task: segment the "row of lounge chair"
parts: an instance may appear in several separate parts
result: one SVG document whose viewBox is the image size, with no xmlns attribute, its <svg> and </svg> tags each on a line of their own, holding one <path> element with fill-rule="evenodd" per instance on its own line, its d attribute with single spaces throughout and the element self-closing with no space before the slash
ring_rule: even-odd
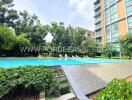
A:
<svg viewBox="0 0 132 100">
<path fill-rule="evenodd" d="M 64 56 L 60 54 L 59 57 L 63 58 L 62 57 L 68 58 L 69 57 L 66 53 Z M 73 56 L 73 55 L 70 57 L 75 58 L 79 58 L 79 56 L 77 55 Z M 82 56 L 85 58 L 91 58 L 88 56 Z"/>
</svg>

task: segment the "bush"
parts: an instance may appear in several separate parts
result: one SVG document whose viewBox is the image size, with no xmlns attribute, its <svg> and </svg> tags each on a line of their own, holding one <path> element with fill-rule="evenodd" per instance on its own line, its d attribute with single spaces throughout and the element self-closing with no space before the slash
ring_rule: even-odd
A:
<svg viewBox="0 0 132 100">
<path fill-rule="evenodd" d="M 132 82 L 127 82 L 124 80 L 114 79 L 113 81 L 108 84 L 106 88 L 102 90 L 99 94 L 97 94 L 96 100 L 131 100 L 132 98 Z"/>
<path fill-rule="evenodd" d="M 45 67 L 42 66 L 38 67 L 34 67 L 26 66 L 28 67 L 11 68 L 6 69 L 0 68 L 0 97 L 2 97 L 14 90 L 16 88 L 21 86 L 22 87 L 26 90 L 31 91 L 37 91 L 37 93 L 44 92 L 47 94 L 45 95 L 50 95 L 55 93 L 55 91 L 59 88 L 57 82 L 56 78 L 53 76 L 58 76 L 56 75 L 60 73 L 60 72 L 54 69 L 52 69 Z M 17 92 L 16 90 L 15 92 Z"/>
</svg>

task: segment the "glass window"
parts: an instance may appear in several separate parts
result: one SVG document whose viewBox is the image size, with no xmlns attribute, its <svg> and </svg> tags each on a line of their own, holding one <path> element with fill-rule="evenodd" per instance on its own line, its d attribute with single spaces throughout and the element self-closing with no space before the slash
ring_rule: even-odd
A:
<svg viewBox="0 0 132 100">
<path fill-rule="evenodd" d="M 113 33 L 112 34 L 112 42 L 117 42 L 119 39 L 119 33 L 117 32 Z"/>
<path fill-rule="evenodd" d="M 113 25 L 112 23 L 112 42 L 117 42 L 119 38 L 119 34 L 118 29 L 119 25 L 118 27 L 118 23 L 114 23 Z"/>
<path fill-rule="evenodd" d="M 132 4 L 132 0 L 125 0 L 126 4 L 126 7 L 130 6 Z"/>
<path fill-rule="evenodd" d="M 118 23 L 114 23 L 113 25 L 112 23 L 112 33 L 117 32 L 118 32 Z"/>
<path fill-rule="evenodd" d="M 106 26 L 106 33 L 110 33 L 110 26 Z"/>
<path fill-rule="evenodd" d="M 117 43 L 113 43 L 114 50 L 119 51 L 120 51 L 120 45 Z"/>
<path fill-rule="evenodd" d="M 109 0 L 110 4 L 111 5 L 115 3 L 116 3 L 117 0 Z"/>
<path fill-rule="evenodd" d="M 96 24 L 96 29 L 100 28 L 101 27 L 101 23 L 97 23 L 99 24 Z"/>
<path fill-rule="evenodd" d="M 109 0 L 104 0 L 105 9 L 106 8 L 109 6 Z"/>
<path fill-rule="evenodd" d="M 132 5 L 128 7 L 127 8 L 127 15 L 132 15 Z"/>
<path fill-rule="evenodd" d="M 101 36 L 101 30 L 98 30 L 96 33 L 96 37 Z"/>
<path fill-rule="evenodd" d="M 96 23 L 100 21 L 101 21 L 101 14 L 99 14 L 95 17 L 95 21 Z"/>
<path fill-rule="evenodd" d="M 110 8 L 111 17 L 111 21 L 114 22 L 118 20 L 117 5 L 116 4 L 114 5 Z"/>
<path fill-rule="evenodd" d="M 128 26 L 131 27 L 132 27 L 132 16 L 130 17 L 128 17 Z"/>
<path fill-rule="evenodd" d="M 132 28 L 129 28 L 129 33 L 132 34 Z"/>
<path fill-rule="evenodd" d="M 125 0 L 126 4 L 127 15 L 132 15 L 132 0 Z"/>
<path fill-rule="evenodd" d="M 109 24 L 110 22 L 110 14 L 109 9 L 106 9 L 105 12 L 105 20 L 106 24 Z"/>
<path fill-rule="evenodd" d="M 108 26 L 106 26 L 106 39 L 107 43 L 111 42 L 111 38 L 110 29 L 110 25 Z"/>
<path fill-rule="evenodd" d="M 100 13 L 100 9 L 96 11 L 95 14 L 96 15 L 98 15 Z"/>
</svg>

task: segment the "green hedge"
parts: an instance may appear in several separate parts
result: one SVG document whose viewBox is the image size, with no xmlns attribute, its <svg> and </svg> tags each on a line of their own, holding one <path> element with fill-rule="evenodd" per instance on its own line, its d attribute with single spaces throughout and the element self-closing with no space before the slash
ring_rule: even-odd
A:
<svg viewBox="0 0 132 100">
<path fill-rule="evenodd" d="M 59 87 L 57 86 L 59 86 L 57 81 L 55 77 L 56 76 L 60 73 L 60 72 L 54 69 L 52 69 L 45 67 L 41 66 L 37 67 L 33 67 L 27 66 L 27 67 L 11 68 L 6 69 L 0 68 L 0 97 L 1 97 L 7 94 L 12 90 L 18 86 L 21 86 L 30 91 L 34 90 L 40 92 L 44 92 L 42 91 L 46 92 L 47 95 L 54 93 Z"/>
<path fill-rule="evenodd" d="M 132 82 L 128 82 L 124 80 L 116 79 L 113 80 L 113 81 L 108 84 L 106 88 L 102 90 L 98 95 L 97 93 L 96 100 L 132 100 Z"/>
</svg>

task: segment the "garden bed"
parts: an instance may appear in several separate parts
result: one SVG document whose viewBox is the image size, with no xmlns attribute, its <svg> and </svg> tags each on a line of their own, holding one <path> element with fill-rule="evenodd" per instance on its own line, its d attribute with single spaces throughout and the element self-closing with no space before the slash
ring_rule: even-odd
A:
<svg viewBox="0 0 132 100">
<path fill-rule="evenodd" d="M 39 96 L 41 92 L 45 92 L 45 96 L 48 97 L 56 97 L 65 94 L 69 92 L 69 85 L 66 78 L 61 76 L 64 76 L 62 70 L 58 67 L 51 67 L 39 66 L 37 67 L 28 66 L 24 67 L 12 68 L 3 69 L 5 68 L 0 68 L 0 100 L 39 100 Z"/>
</svg>

